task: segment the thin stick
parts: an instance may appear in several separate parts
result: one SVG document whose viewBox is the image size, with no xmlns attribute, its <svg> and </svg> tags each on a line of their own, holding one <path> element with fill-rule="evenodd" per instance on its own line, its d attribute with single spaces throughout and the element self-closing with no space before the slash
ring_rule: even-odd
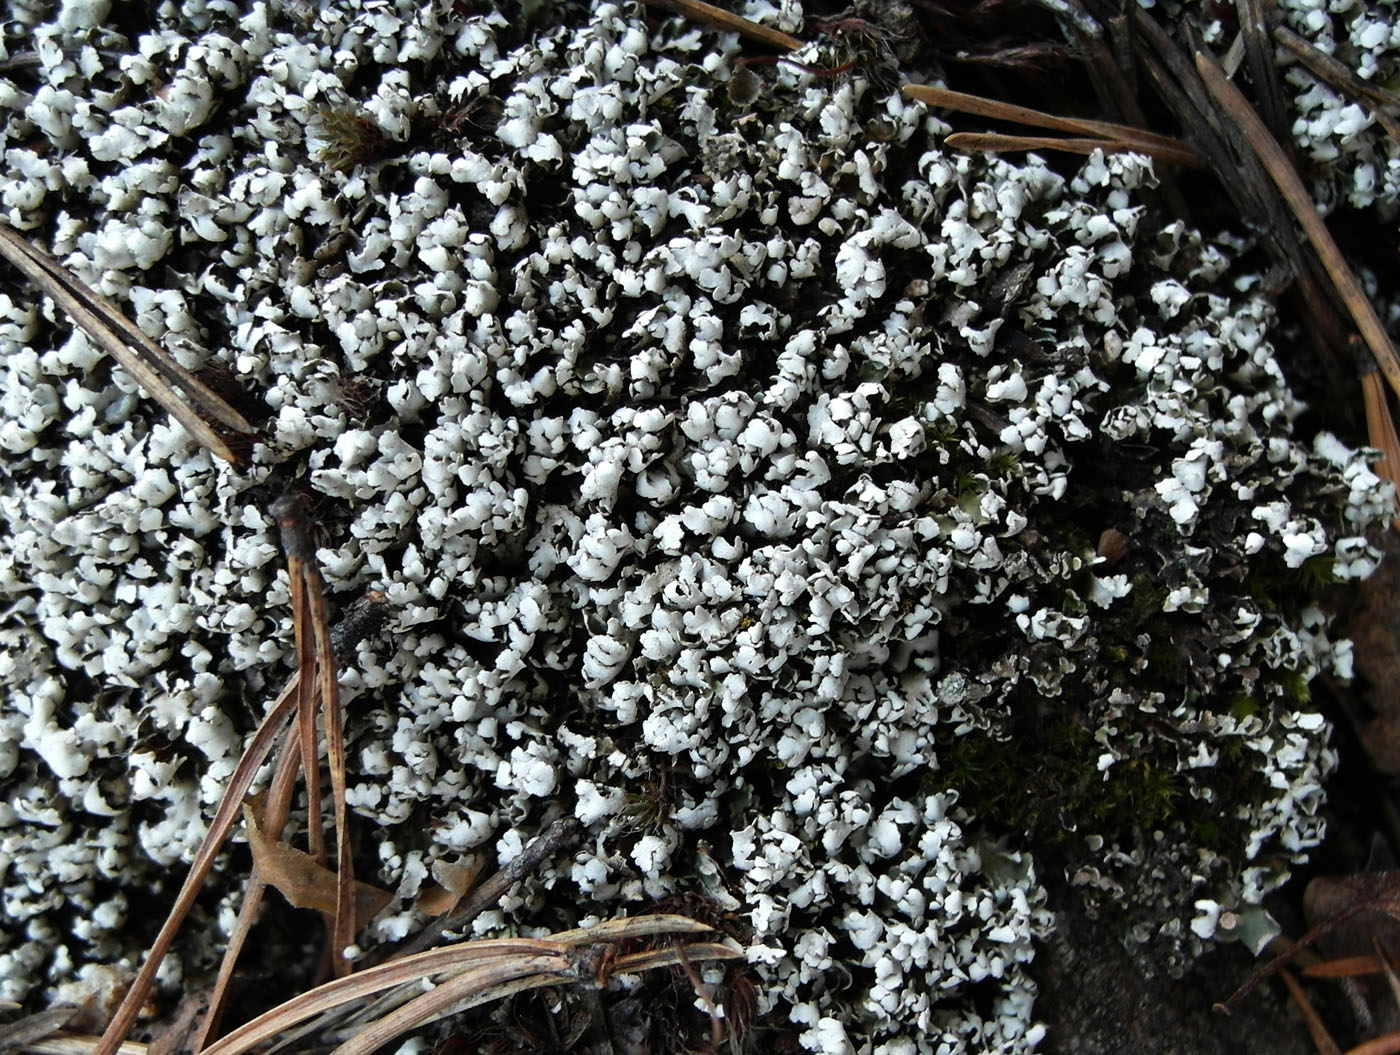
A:
<svg viewBox="0 0 1400 1055">
<path fill-rule="evenodd" d="M 1192 152 L 1164 151 L 1160 148 L 1128 144 L 1122 141 L 1091 138 L 1020 136 L 991 133 L 973 133 L 961 132 L 948 135 L 944 141 L 947 146 L 958 150 L 996 152 L 1018 152 L 1048 149 L 1080 154 L 1089 154 L 1096 150 L 1102 150 L 1106 153 L 1135 153 L 1146 154 L 1162 161 L 1199 168 L 1199 158 Z"/>
<path fill-rule="evenodd" d="M 1299 222 L 1391 387 L 1400 394 L 1400 359 L 1385 330 L 1324 224 L 1301 181 L 1282 150 L 1238 89 L 1226 79 L 1216 63 L 1205 51 L 1195 52 L 1196 65 L 1207 88 L 1218 104 L 1237 122 L 1249 144 L 1261 161 Z"/>
<path fill-rule="evenodd" d="M 719 29 L 735 32 L 771 47 L 792 51 L 802 48 L 805 42 L 779 30 L 773 29 L 700 0 L 643 0 L 647 5 L 669 10 L 695 20 L 707 23 Z"/>
<path fill-rule="evenodd" d="M 711 1055 L 718 1055 L 719 1047 L 724 1037 L 724 1020 L 704 984 L 699 974 L 689 960 L 682 942 L 673 938 L 672 949 L 679 966 L 690 982 L 698 997 L 705 1007 L 711 1021 L 711 1042 L 710 1049 Z"/>
<path fill-rule="evenodd" d="M 1400 1031 L 1393 1031 L 1370 1039 L 1348 1050 L 1347 1055 L 1397 1055 L 1400 1051 Z"/>
<path fill-rule="evenodd" d="M 1383 88 L 1360 79 L 1347 66 L 1281 24 L 1273 29 L 1273 39 L 1292 54 L 1317 77 L 1354 98 L 1372 112 L 1393 142 L 1400 143 L 1400 124 L 1390 113 L 1391 108 L 1400 109 L 1400 96 Z"/>
<path fill-rule="evenodd" d="M 320 772 L 316 727 L 319 680 L 317 674 L 318 652 L 308 593 L 307 568 L 314 568 L 315 552 L 307 524 L 304 505 L 297 495 L 288 494 L 274 502 L 269 510 L 277 521 L 286 557 L 299 678 L 299 690 L 297 704 L 297 725 L 301 756 L 301 767 L 307 784 L 307 831 L 310 854 L 318 861 L 325 862 L 325 836 L 321 815 Z"/>
<path fill-rule="evenodd" d="M 227 992 L 239 954 L 258 916 L 266 886 L 255 861 L 244 892 L 235 925 L 225 946 L 216 980 L 211 992 L 208 1008 L 196 1029 L 190 1050 L 198 1054 L 217 1031 Z M 272 838 L 279 839 L 283 836 L 298 773 L 299 754 L 297 740 L 289 731 L 284 740 L 282 753 L 270 787 L 263 816 L 263 826 Z"/>
<path fill-rule="evenodd" d="M 488 907 L 495 904 L 512 885 L 535 870 L 576 834 L 579 824 L 572 818 L 563 818 L 555 822 L 528 844 L 517 857 L 474 889 L 459 908 L 449 915 L 438 918 L 427 926 L 396 955 L 408 955 L 429 947 L 436 942 L 444 931 L 460 929 Z"/>
<path fill-rule="evenodd" d="M 114 1055 L 135 1023 L 162 962 L 211 869 L 215 858 L 230 834 L 240 814 L 241 804 L 258 770 L 291 714 L 297 697 L 299 678 L 293 676 L 250 741 L 233 774 L 176 899 L 140 970 L 99 1042 L 93 1055 Z"/>
<path fill-rule="evenodd" d="M 1378 957 L 1370 954 L 1361 955 L 1316 962 L 1301 969 L 1301 975 L 1310 978 L 1345 978 L 1380 973 L 1384 967 Z"/>
<path fill-rule="evenodd" d="M 1303 1019 L 1319 1055 L 1341 1055 L 1340 1050 L 1326 1029 L 1319 1016 L 1291 971 L 1285 969 L 1279 974 Z"/>
<path fill-rule="evenodd" d="M 324 860 L 325 839 L 320 810 L 320 779 L 315 727 L 318 696 L 327 744 L 337 846 L 337 902 L 332 928 L 332 967 L 338 976 L 349 972 L 351 965 L 345 953 L 354 941 L 355 911 L 352 856 L 348 831 L 343 723 L 335 659 L 324 596 L 324 585 L 318 569 L 305 504 L 298 495 L 290 494 L 276 501 L 269 510 L 276 517 L 287 557 L 292 596 L 300 682 L 311 690 L 298 700 L 302 764 L 308 791 L 308 840 L 313 858 Z"/>
<path fill-rule="evenodd" d="M 1000 101 L 928 85 L 906 85 L 902 90 L 905 95 L 929 105 L 999 120 L 1003 120 L 1035 127 L 1117 141 L 1147 154 L 1153 149 L 1174 153 L 1183 160 L 1176 162 L 1198 166 L 1202 162 L 1192 149 L 1181 140 L 1125 125 L 1087 119 L 1068 118 Z"/>
<path fill-rule="evenodd" d="M 235 431 L 250 434 L 256 430 L 224 400 L 181 366 L 101 295 L 86 285 L 54 259 L 4 224 L 0 222 L 0 253 L 73 319 L 76 324 L 114 359 L 201 444 L 228 462 L 236 463 L 239 459 L 200 414 L 206 415 Z M 182 389 L 183 397 L 172 389 L 172 384 Z"/>
</svg>

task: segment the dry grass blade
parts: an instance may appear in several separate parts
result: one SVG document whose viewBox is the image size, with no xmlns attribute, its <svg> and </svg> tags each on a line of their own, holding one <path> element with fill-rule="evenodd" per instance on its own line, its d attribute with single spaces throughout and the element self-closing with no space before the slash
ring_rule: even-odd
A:
<svg viewBox="0 0 1400 1055">
<path fill-rule="evenodd" d="M 1318 962 L 1307 966 L 1301 970 L 1303 976 L 1311 978 L 1338 978 L 1355 977 L 1378 973 L 1383 969 L 1381 961 L 1373 955 L 1359 955 Z"/>
<path fill-rule="evenodd" d="M 559 984 L 569 978 L 569 961 L 559 956 L 526 956 L 488 963 L 457 975 L 371 1024 L 333 1051 L 331 1055 L 370 1055 L 379 1048 L 405 1033 L 430 1023 L 447 1010 L 457 1008 L 464 1010 L 474 1004 L 476 998 L 485 999 L 490 991 L 512 981 L 538 977 L 541 985 Z"/>
<path fill-rule="evenodd" d="M 549 939 L 489 939 L 468 941 L 407 956 L 331 981 L 271 1010 L 235 1030 L 205 1050 L 204 1055 L 239 1055 L 318 1015 L 362 1001 L 401 986 L 417 987 L 425 978 L 468 970 L 488 960 L 509 960 L 545 956 L 567 963 L 571 950 L 579 946 L 630 939 L 679 934 L 709 933 L 711 928 L 688 917 L 662 914 L 607 921 L 596 926 L 557 933 Z M 676 962 L 670 949 L 633 955 L 658 960 L 618 957 L 618 966 L 635 963 L 634 971 Z M 743 955 L 723 945 L 690 946 L 692 957 L 710 959 Z"/>
<path fill-rule="evenodd" d="M 1106 153 L 1141 153 L 1169 163 L 1198 167 L 1199 163 L 1195 155 L 1187 151 L 1165 151 L 1160 148 L 1131 145 L 1114 139 L 1021 136 L 992 133 L 954 133 L 945 137 L 946 146 L 960 150 L 991 152 L 1020 152 L 1049 149 L 1087 155 L 1095 150 L 1102 150 Z"/>
<path fill-rule="evenodd" d="M 250 434 L 256 430 L 224 400 L 176 362 L 112 304 L 69 273 L 61 264 L 0 222 L 0 253 L 66 312 L 84 332 L 115 360 L 201 444 L 231 464 L 240 460 L 200 414 L 205 415 L 235 431 Z M 179 387 L 184 397 L 170 386 Z"/>
<path fill-rule="evenodd" d="M 551 940 L 570 945 L 587 943 L 608 942 L 682 934 L 694 934 L 711 933 L 713 928 L 687 916 L 661 913 L 632 917 L 622 917 L 602 922 L 589 927 L 560 932 L 551 936 Z"/>
<path fill-rule="evenodd" d="M 1386 392 L 1378 371 L 1370 368 L 1362 374 L 1363 403 L 1370 445 L 1382 452 L 1382 457 L 1374 466 L 1374 472 L 1395 483 L 1400 490 L 1400 439 L 1397 435 L 1395 424 L 1389 408 Z M 1400 515 L 1392 519 L 1393 528 L 1400 531 Z"/>
<path fill-rule="evenodd" d="M 1316 76 L 1366 106 L 1394 142 L 1400 143 L 1400 122 L 1392 115 L 1391 110 L 1400 110 L 1400 96 L 1379 86 L 1360 79 L 1345 65 L 1284 26 L 1278 26 L 1273 31 L 1273 39 L 1293 55 Z"/>
<path fill-rule="evenodd" d="M 1181 140 L 1125 125 L 1087 119 L 1066 118 L 1024 107 L 928 85 L 907 85 L 902 89 L 905 95 L 929 105 L 994 119 L 1121 143 L 1124 149 L 1150 154 L 1155 152 L 1170 154 L 1175 162 L 1200 167 L 1200 157 Z"/>
<path fill-rule="evenodd" d="M 0 1027 L 0 1055 L 19 1050 L 62 1029 L 80 1011 L 76 1005 L 61 1004 Z"/>
<path fill-rule="evenodd" d="M 94 1055 L 114 1055 L 134 1024 L 146 999 L 161 963 L 206 879 L 215 859 L 238 819 L 241 803 L 261 765 L 291 714 L 296 698 L 299 679 L 294 677 L 285 688 L 257 730 L 236 767 L 174 904 L 136 977 L 95 1050 Z"/>
<path fill-rule="evenodd" d="M 297 495 L 283 496 L 270 509 L 277 519 L 288 561 L 301 691 L 298 720 L 303 769 L 308 791 L 308 837 L 313 860 L 324 860 L 324 835 L 320 811 L 320 785 L 315 726 L 318 702 L 326 737 L 337 842 L 337 894 L 332 926 L 332 963 L 337 974 L 349 973 L 351 965 L 345 953 L 354 940 L 355 918 L 353 868 L 348 833 L 343 725 L 335 658 L 325 604 L 323 583 L 316 564 L 315 549 L 304 504 Z"/>
<path fill-rule="evenodd" d="M 1397 1055 L 1400 1051 L 1400 1031 L 1392 1031 L 1364 1042 L 1349 1049 L 1346 1055 Z"/>
<path fill-rule="evenodd" d="M 89 1036 L 65 1036 L 59 1035 L 26 1044 L 23 1050 L 30 1055 L 95 1055 L 101 1038 Z M 116 1055 L 148 1055 L 148 1045 L 131 1041 L 125 1041 L 117 1048 Z"/>
<path fill-rule="evenodd" d="M 790 51 L 799 49 L 804 46 L 803 41 L 784 32 L 773 29 L 700 0 L 644 0 L 650 6 L 663 8 L 692 19 L 706 23 L 722 30 L 733 31 L 768 46 Z"/>
<path fill-rule="evenodd" d="M 1302 227 L 1392 389 L 1400 394 L 1400 359 L 1383 326 L 1326 228 L 1303 184 L 1282 150 L 1239 90 L 1226 78 L 1213 58 L 1201 50 L 1194 55 L 1197 69 L 1213 98 L 1238 125 L 1249 145 L 1262 163 Z"/>
<path fill-rule="evenodd" d="M 661 948 L 619 956 L 613 965 L 613 973 L 618 975 L 633 974 L 661 967 L 681 966 L 672 948 Z M 693 961 L 731 960 L 744 959 L 743 953 L 728 946 L 712 943 L 692 943 L 684 946 L 686 956 Z"/>
<path fill-rule="evenodd" d="M 1340 1050 L 1326 1029 L 1319 1016 L 1291 971 L 1283 970 L 1280 976 L 1299 1010 L 1319 1055 L 1341 1055 Z"/>
<path fill-rule="evenodd" d="M 322 985 L 276 1007 L 234 1030 L 206 1049 L 202 1055 L 238 1055 L 272 1039 L 282 1032 L 329 1010 L 360 1001 L 401 985 L 418 986 L 424 979 L 450 971 L 460 972 L 487 960 L 517 960 L 539 956 L 554 957 L 562 962 L 568 947 L 557 942 L 534 939 L 487 939 L 468 942 L 433 950 L 367 969 Z"/>
<path fill-rule="evenodd" d="M 706 943 L 687 946 L 675 942 L 671 947 L 628 956 L 612 957 L 610 948 L 590 943 L 580 950 L 578 942 L 570 947 L 568 957 L 540 956 L 484 964 L 447 980 L 431 991 L 380 1018 L 333 1051 L 330 1055 L 367 1055 L 410 1030 L 422 1028 L 448 1013 L 456 1014 L 502 995 L 501 988 L 508 985 L 513 991 L 579 981 L 602 987 L 612 975 L 664 967 L 689 967 L 689 960 L 738 959 L 744 954 L 725 946 Z M 524 969 L 534 961 L 534 969 Z M 602 955 L 590 955 L 597 949 Z"/>
</svg>

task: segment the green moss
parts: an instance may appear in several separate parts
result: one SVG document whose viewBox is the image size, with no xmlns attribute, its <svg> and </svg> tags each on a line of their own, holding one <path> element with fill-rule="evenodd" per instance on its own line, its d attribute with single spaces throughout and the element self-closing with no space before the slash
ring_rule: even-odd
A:
<svg viewBox="0 0 1400 1055">
<path fill-rule="evenodd" d="M 1232 716 L 1241 721 L 1257 713 L 1260 705 L 1258 700 L 1252 695 L 1240 693 L 1236 695 L 1229 700 L 1227 705 L 1228 711 Z"/>
</svg>

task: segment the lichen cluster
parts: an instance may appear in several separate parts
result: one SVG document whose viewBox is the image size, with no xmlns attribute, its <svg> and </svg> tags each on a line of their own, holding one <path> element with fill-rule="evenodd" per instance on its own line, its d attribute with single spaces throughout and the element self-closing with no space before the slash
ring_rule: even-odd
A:
<svg viewBox="0 0 1400 1055">
<path fill-rule="evenodd" d="M 1314 194 L 1325 211 L 1344 204 L 1360 210 L 1379 205 L 1381 214 L 1393 220 L 1400 200 L 1400 147 L 1375 119 L 1373 107 L 1364 100 L 1347 96 L 1334 84 L 1328 84 L 1298 63 L 1285 70 L 1285 84 L 1292 93 L 1292 131 L 1295 145 L 1317 170 Z M 1395 95 L 1400 87 L 1400 24 L 1394 0 L 1363 3 L 1358 0 L 1324 3 L 1319 0 L 1285 0 L 1278 9 L 1286 25 L 1363 80 Z"/>
<path fill-rule="evenodd" d="M 12 288 L 0 300 L 3 394 L 0 666 L 13 703 L 0 720 L 0 866 L 8 927 L 0 942 L 0 998 L 30 999 L 91 963 L 139 955 L 127 923 L 127 892 L 155 888 L 197 842 L 231 765 L 294 658 L 288 596 L 266 498 L 292 486 L 316 495 L 325 579 L 341 607 L 372 586 L 388 595 L 393 629 L 345 671 L 352 803 L 362 852 L 401 898 L 362 943 L 402 936 L 416 925 L 410 900 L 436 858 L 485 847 L 505 860 L 561 813 L 586 826 L 574 855 L 480 920 L 478 932 L 547 929 L 697 890 L 740 919 L 771 1023 L 790 1023 L 810 1051 L 1028 1051 L 1039 1038 L 1025 966 L 1051 919 L 1028 849 L 1057 841 L 1084 890 L 1122 904 L 1125 930 L 1189 954 L 1228 907 L 1258 900 L 1317 839 L 1328 726 L 1306 700 L 1315 671 L 1349 669 L 1307 587 L 1368 572 L 1376 556 L 1361 536 L 1388 513 L 1389 494 L 1361 457 L 1330 436 L 1300 437 L 1259 280 L 1232 271 L 1232 248 L 1152 213 L 1147 161 L 1093 156 L 1076 173 L 943 151 L 939 120 L 879 85 L 775 67 L 757 97 L 728 91 L 738 42 L 672 18 L 649 33 L 635 4 L 560 7 L 542 24 L 440 4 L 231 5 L 165 4 L 154 26 L 107 25 L 99 4 L 64 4 L 51 22 L 28 16 L 40 66 L 1 78 L 4 212 L 178 353 L 225 371 L 265 407 L 264 435 L 243 467 L 215 463 L 64 324 Z M 1094 554 L 1107 529 L 1127 540 L 1109 560 Z"/>
</svg>

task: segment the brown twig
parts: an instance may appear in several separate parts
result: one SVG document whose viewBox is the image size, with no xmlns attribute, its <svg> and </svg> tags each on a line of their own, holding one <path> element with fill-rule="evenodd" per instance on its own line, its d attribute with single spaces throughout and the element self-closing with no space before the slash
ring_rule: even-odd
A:
<svg viewBox="0 0 1400 1055">
<path fill-rule="evenodd" d="M 735 32 L 771 47 L 790 51 L 800 49 L 805 42 L 784 32 L 763 25 L 700 0 L 643 0 L 647 5 L 668 10 L 692 19 L 703 22 L 722 30 Z"/>
<path fill-rule="evenodd" d="M 218 974 L 211 990 L 208 1007 L 197 1027 L 191 1049 L 195 1053 L 202 1051 L 211 1036 L 216 1035 L 237 960 L 258 915 L 266 885 L 255 859 L 242 899 L 234 927 L 225 945 Z M 297 739 L 289 732 L 284 738 L 283 749 L 269 789 L 263 822 L 265 829 L 275 838 L 281 837 L 286 824 L 298 770 Z"/>
<path fill-rule="evenodd" d="M 1076 136 L 1120 144 L 1118 149 L 1162 156 L 1175 162 L 1199 167 L 1202 161 L 1189 146 L 1180 140 L 1145 130 L 1103 121 L 1063 117 L 1012 104 L 929 85 L 906 85 L 903 90 L 905 95 L 929 105 L 994 119 L 1070 133 Z"/>
<path fill-rule="evenodd" d="M 1170 152 L 1155 148 L 1130 145 L 1118 140 L 1089 138 L 1022 136 L 993 133 L 975 133 L 961 132 L 948 135 L 944 140 L 946 145 L 958 150 L 994 152 L 1018 152 L 1047 149 L 1087 155 L 1097 149 L 1109 153 L 1143 153 L 1162 161 L 1194 167 L 1200 166 L 1196 156 L 1190 153 Z"/>
<path fill-rule="evenodd" d="M 1273 31 L 1273 39 L 1292 54 L 1313 74 L 1339 91 L 1353 98 L 1375 116 L 1393 142 L 1400 143 L 1400 122 L 1392 115 L 1391 110 L 1400 110 L 1400 96 L 1379 86 L 1362 80 L 1336 58 L 1321 51 L 1308 41 L 1284 26 L 1277 26 Z"/>
<path fill-rule="evenodd" d="M 298 678 L 293 676 L 259 727 L 238 763 L 177 897 L 140 970 L 92 1055 L 114 1055 L 135 1023 L 162 962 L 211 869 L 215 858 L 230 834 L 239 816 L 242 802 L 260 766 L 292 714 L 297 695 Z"/>
<path fill-rule="evenodd" d="M 699 974 L 691 963 L 684 946 L 677 938 L 672 940 L 672 950 L 679 966 L 693 987 L 699 1000 L 703 1003 L 710 1017 L 711 1023 L 711 1040 L 708 1055 L 718 1055 L 719 1048 L 724 1038 L 724 1020 Z"/>
<path fill-rule="evenodd" d="M 325 734 L 331 783 L 337 850 L 337 897 L 333 923 L 331 963 L 337 975 L 348 973 L 352 967 L 345 953 L 354 941 L 355 918 L 353 865 L 348 830 L 345 746 L 336 665 L 321 579 L 304 502 L 298 495 L 285 495 L 269 509 L 277 520 L 287 558 L 293 606 L 300 686 L 298 725 L 301 739 L 302 767 L 308 791 L 308 835 L 312 856 L 320 861 L 324 856 L 324 834 L 320 821 L 320 786 L 315 724 L 318 706 Z"/>
<path fill-rule="evenodd" d="M 476 887 L 455 911 L 432 922 L 395 955 L 406 956 L 428 948 L 438 941 L 444 931 L 461 929 L 483 911 L 496 904 L 509 888 L 521 879 L 535 871 L 576 835 L 579 825 L 574 818 L 564 818 L 556 821 L 536 837 L 504 868 L 495 873 Z"/>
<path fill-rule="evenodd" d="M 1400 1051 L 1400 1031 L 1392 1031 L 1359 1044 L 1349 1049 L 1346 1055 L 1397 1055 Z"/>
<path fill-rule="evenodd" d="M 1392 389 L 1400 394 L 1400 359 L 1383 326 L 1325 226 L 1300 179 L 1282 149 L 1269 133 L 1260 118 L 1235 86 L 1228 81 L 1213 58 L 1201 49 L 1195 53 L 1196 66 L 1207 88 L 1216 101 L 1236 122 L 1249 146 L 1262 163 L 1300 224 Z"/>
<path fill-rule="evenodd" d="M 1291 971 L 1285 969 L 1279 974 L 1303 1019 L 1319 1055 L 1341 1055 L 1340 1050 L 1322 1022 L 1315 1009 Z"/>
<path fill-rule="evenodd" d="M 235 464 L 240 459 L 201 415 L 205 415 L 237 433 L 253 434 L 254 428 L 222 398 L 167 354 L 111 303 L 78 279 L 59 263 L 8 226 L 0 222 L 0 253 L 55 302 L 86 334 L 115 360 L 201 444 L 223 459 Z"/>
</svg>

